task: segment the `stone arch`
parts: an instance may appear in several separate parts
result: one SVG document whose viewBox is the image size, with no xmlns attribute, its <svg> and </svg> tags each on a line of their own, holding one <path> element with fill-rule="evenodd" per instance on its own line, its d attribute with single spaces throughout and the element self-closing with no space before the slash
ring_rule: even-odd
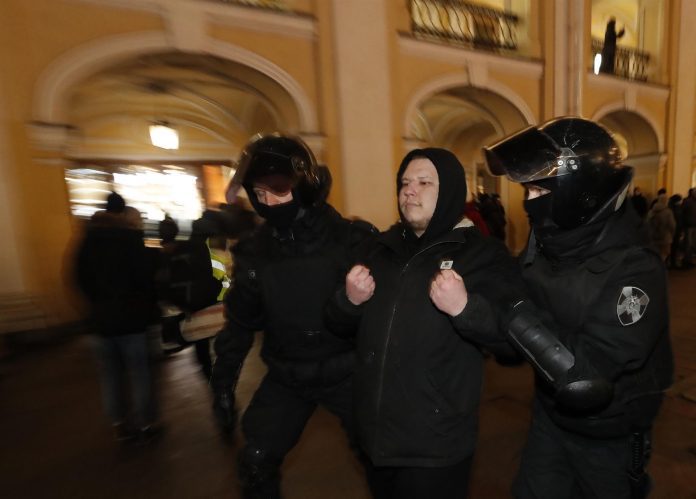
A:
<svg viewBox="0 0 696 499">
<path fill-rule="evenodd" d="M 164 51 L 176 50 L 164 32 L 140 32 L 105 37 L 74 48 L 56 59 L 44 71 L 37 81 L 34 91 L 34 120 L 43 123 L 65 123 L 67 114 L 66 103 L 68 91 L 77 83 L 95 73 L 123 61 L 140 55 Z M 299 125 L 301 133 L 316 133 L 318 125 L 316 110 L 305 91 L 291 75 L 274 63 L 246 49 L 225 42 L 210 40 L 206 47 L 205 54 L 212 55 L 248 66 L 271 78 L 285 90 L 295 103 L 299 119 Z"/>
<path fill-rule="evenodd" d="M 410 126 L 421 104 L 430 97 L 439 93 L 444 92 L 453 88 L 464 87 L 472 87 L 476 88 L 472 84 L 468 75 L 464 73 L 454 73 L 445 75 L 429 82 L 422 86 L 413 93 L 405 109 L 403 125 L 403 137 L 410 137 Z M 498 95 L 508 101 L 524 118 L 528 125 L 536 124 L 537 121 L 531 109 L 524 100 L 518 94 L 508 87 L 490 79 L 483 90 L 489 91 Z"/>
<path fill-rule="evenodd" d="M 622 113 L 634 119 L 624 120 L 626 126 L 631 126 L 631 121 L 632 124 L 644 129 L 649 128 L 653 135 L 656 143 L 656 153 L 662 153 L 665 149 L 665 141 L 663 132 L 658 120 L 653 117 L 649 111 L 638 107 L 627 109 L 624 102 L 615 102 L 606 105 L 598 109 L 591 118 L 592 121 L 601 122 L 607 118 L 618 113 Z"/>
<path fill-rule="evenodd" d="M 659 128 L 650 116 L 633 109 L 627 109 L 623 106 L 614 104 L 600 109 L 593 118 L 616 134 L 620 147 L 625 147 L 626 151 L 625 163 L 634 168 L 634 185 L 640 187 L 649 197 L 654 196 L 659 188 L 663 186 L 665 165 L 667 156 L 663 152 L 663 139 Z"/>
</svg>

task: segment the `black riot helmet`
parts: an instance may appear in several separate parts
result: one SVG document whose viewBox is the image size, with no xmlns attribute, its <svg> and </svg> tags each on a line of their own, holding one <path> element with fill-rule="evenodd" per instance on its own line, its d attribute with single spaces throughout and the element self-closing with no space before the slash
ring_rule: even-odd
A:
<svg viewBox="0 0 696 499">
<path fill-rule="evenodd" d="M 523 184 L 533 184 L 551 192 L 544 197 L 545 218 L 557 228 L 563 230 L 572 229 L 591 222 L 618 209 L 623 201 L 621 194 L 632 176 L 632 168 L 622 166 L 619 148 L 609 132 L 597 123 L 576 117 L 566 117 L 549 121 L 538 127 L 531 126 L 483 149 L 490 172 L 496 176 L 506 175 L 511 181 Z"/>
<path fill-rule="evenodd" d="M 312 206 L 320 197 L 320 179 L 317 173 L 317 165 L 313 154 L 309 147 L 298 137 L 282 135 L 278 132 L 266 135 L 258 134 L 249 141 L 242 151 L 238 163 L 237 169 L 231 183 L 230 189 L 241 186 L 245 188 L 250 200 L 255 203 L 256 197 L 253 193 L 253 184 L 259 182 L 278 192 L 291 190 L 295 199 L 304 207 Z"/>
</svg>

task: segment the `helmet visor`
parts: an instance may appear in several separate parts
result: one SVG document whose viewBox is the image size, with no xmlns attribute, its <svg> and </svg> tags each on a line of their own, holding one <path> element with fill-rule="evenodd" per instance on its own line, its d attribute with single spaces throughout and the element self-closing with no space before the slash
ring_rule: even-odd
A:
<svg viewBox="0 0 696 499">
<path fill-rule="evenodd" d="M 530 127 L 483 149 L 487 164 L 490 171 L 493 175 L 499 176 L 506 175 L 512 182 L 523 183 L 569 174 L 578 168 L 579 160 L 570 149 L 561 148 L 547 135 L 540 131 L 535 127 Z"/>
</svg>

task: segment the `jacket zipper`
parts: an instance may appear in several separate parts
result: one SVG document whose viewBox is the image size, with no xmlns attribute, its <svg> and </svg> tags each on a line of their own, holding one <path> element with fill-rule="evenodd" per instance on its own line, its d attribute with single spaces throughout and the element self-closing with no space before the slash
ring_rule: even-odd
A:
<svg viewBox="0 0 696 499">
<path fill-rule="evenodd" d="M 383 392 L 383 387 L 384 373 L 386 365 L 387 350 L 390 340 L 393 323 L 397 309 L 398 299 L 403 286 L 403 277 L 411 263 L 420 255 L 439 245 L 453 243 L 455 244 L 462 243 L 462 241 L 452 241 L 448 240 L 434 243 L 414 254 L 406 263 L 400 271 L 400 281 L 398 291 L 392 309 L 383 350 L 378 387 L 378 391 L 376 403 L 375 434 L 373 445 L 374 451 L 378 451 L 377 438 L 378 429 L 379 425 L 377 424 L 380 418 L 381 407 L 381 403 Z M 380 453 L 376 452 L 377 456 Z"/>
</svg>

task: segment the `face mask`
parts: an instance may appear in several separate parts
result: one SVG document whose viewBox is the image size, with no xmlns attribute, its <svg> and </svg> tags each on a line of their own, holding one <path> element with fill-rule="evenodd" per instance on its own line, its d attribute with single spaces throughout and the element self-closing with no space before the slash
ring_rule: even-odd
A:
<svg viewBox="0 0 696 499">
<path fill-rule="evenodd" d="M 275 228 L 280 230 L 289 228 L 297 216 L 300 206 L 299 202 L 295 199 L 279 205 L 271 206 L 265 205 L 260 203 L 256 203 L 256 209 L 259 215 L 260 216 L 267 220 L 268 223 Z"/>
<path fill-rule="evenodd" d="M 553 195 L 550 193 L 533 199 L 526 200 L 523 202 L 524 208 L 527 212 L 530 224 L 535 231 L 537 232 L 555 228 L 556 226 L 552 219 L 552 209 Z"/>
</svg>

